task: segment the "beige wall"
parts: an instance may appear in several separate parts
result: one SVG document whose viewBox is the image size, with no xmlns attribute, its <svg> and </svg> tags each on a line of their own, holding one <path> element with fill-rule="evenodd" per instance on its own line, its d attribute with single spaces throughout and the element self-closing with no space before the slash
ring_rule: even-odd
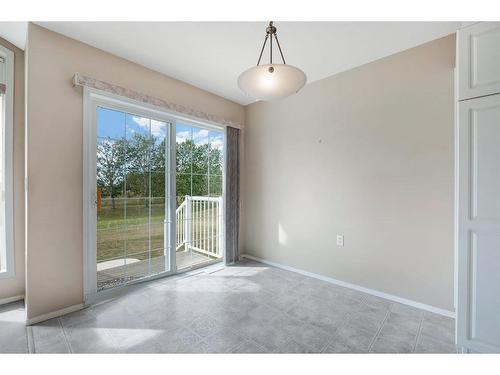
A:
<svg viewBox="0 0 500 375">
<path fill-rule="evenodd" d="M 14 52 L 14 124 L 13 140 L 14 144 L 13 151 L 14 204 L 13 208 L 14 214 L 14 237 L 15 259 L 15 277 L 7 279 L 0 279 L 0 299 L 24 295 L 25 277 L 24 234 L 24 138 L 25 131 L 24 126 L 24 113 L 25 109 L 24 92 L 24 52 L 0 37 L 0 44 Z"/>
<path fill-rule="evenodd" d="M 82 243 L 82 88 L 72 88 L 71 80 L 74 73 L 78 72 L 160 98 L 239 122 L 244 122 L 244 108 L 240 105 L 145 68 L 110 54 L 30 23 L 26 56 L 28 61 L 27 78 L 27 171 L 29 179 L 27 234 L 27 314 L 29 318 L 81 303 L 83 298 Z"/>
<path fill-rule="evenodd" d="M 245 157 L 243 193 L 242 251 L 269 260 L 448 310 L 453 310 L 453 185 L 454 157 L 453 94 L 454 36 L 449 36 L 308 85 L 298 94 L 274 103 L 256 103 L 248 106 L 245 125 Z M 345 247 L 336 247 L 336 233 L 345 235 Z"/>
</svg>

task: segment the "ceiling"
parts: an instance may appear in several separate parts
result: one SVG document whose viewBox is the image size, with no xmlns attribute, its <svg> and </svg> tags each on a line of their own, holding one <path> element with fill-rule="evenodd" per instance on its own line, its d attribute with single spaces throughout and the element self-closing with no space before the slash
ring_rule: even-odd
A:
<svg viewBox="0 0 500 375">
<path fill-rule="evenodd" d="M 193 85 L 241 104 L 248 104 L 254 101 L 239 90 L 237 80 L 240 73 L 256 63 L 263 41 L 267 22 L 36 22 L 42 26 Z M 315 81 L 452 33 L 461 26 L 461 22 L 275 22 L 281 46 L 287 63 L 301 68 L 306 74 L 310 83 Z M 23 49 L 26 37 L 26 22 L 0 22 L 0 35 Z M 267 53 L 262 59 L 268 60 Z"/>
<path fill-rule="evenodd" d="M 0 22 L 0 36 L 24 51 L 25 48 L 27 29 L 28 22 Z"/>
</svg>

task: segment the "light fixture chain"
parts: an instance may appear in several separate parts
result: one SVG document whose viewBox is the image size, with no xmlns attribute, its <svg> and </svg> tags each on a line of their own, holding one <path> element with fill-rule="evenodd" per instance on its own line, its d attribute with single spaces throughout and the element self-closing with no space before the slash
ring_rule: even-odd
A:
<svg viewBox="0 0 500 375">
<path fill-rule="evenodd" d="M 273 35 L 271 32 L 270 37 L 270 63 L 272 66 L 272 45 Z"/>
<path fill-rule="evenodd" d="M 266 33 L 265 39 L 261 50 L 259 58 L 257 64 L 257 66 L 259 66 L 262 56 L 267 40 L 269 36 L 270 35 Z"/>
<path fill-rule="evenodd" d="M 275 34 L 276 43 L 277 43 L 279 50 L 283 63 L 283 64 L 287 65 L 286 64 L 280 45 L 277 34 Z"/>
</svg>

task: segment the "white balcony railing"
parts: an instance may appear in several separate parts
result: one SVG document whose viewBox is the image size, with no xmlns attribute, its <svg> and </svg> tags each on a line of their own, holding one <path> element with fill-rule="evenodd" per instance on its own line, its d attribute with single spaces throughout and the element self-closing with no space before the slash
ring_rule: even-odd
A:
<svg viewBox="0 0 500 375">
<path fill-rule="evenodd" d="M 222 197 L 186 196 L 181 205 L 176 210 L 176 251 L 193 251 L 218 258 L 222 258 L 222 203 Z"/>
</svg>

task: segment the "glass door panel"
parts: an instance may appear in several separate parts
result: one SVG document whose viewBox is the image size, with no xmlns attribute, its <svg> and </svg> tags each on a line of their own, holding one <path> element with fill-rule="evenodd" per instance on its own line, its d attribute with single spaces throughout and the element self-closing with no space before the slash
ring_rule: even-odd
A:
<svg viewBox="0 0 500 375">
<path fill-rule="evenodd" d="M 223 231 L 223 212 L 222 208 L 223 200 L 222 182 L 223 176 L 223 155 L 224 135 L 223 131 L 210 130 L 177 122 L 176 127 L 176 261 L 178 270 L 202 266 L 213 262 L 217 262 L 223 259 L 222 235 Z"/>
<path fill-rule="evenodd" d="M 157 274 L 170 271 L 168 240 L 168 188 L 169 174 L 168 165 L 170 124 L 160 121 L 98 106 L 96 115 L 97 121 L 96 165 L 97 195 L 97 290 L 105 289 Z"/>
</svg>

